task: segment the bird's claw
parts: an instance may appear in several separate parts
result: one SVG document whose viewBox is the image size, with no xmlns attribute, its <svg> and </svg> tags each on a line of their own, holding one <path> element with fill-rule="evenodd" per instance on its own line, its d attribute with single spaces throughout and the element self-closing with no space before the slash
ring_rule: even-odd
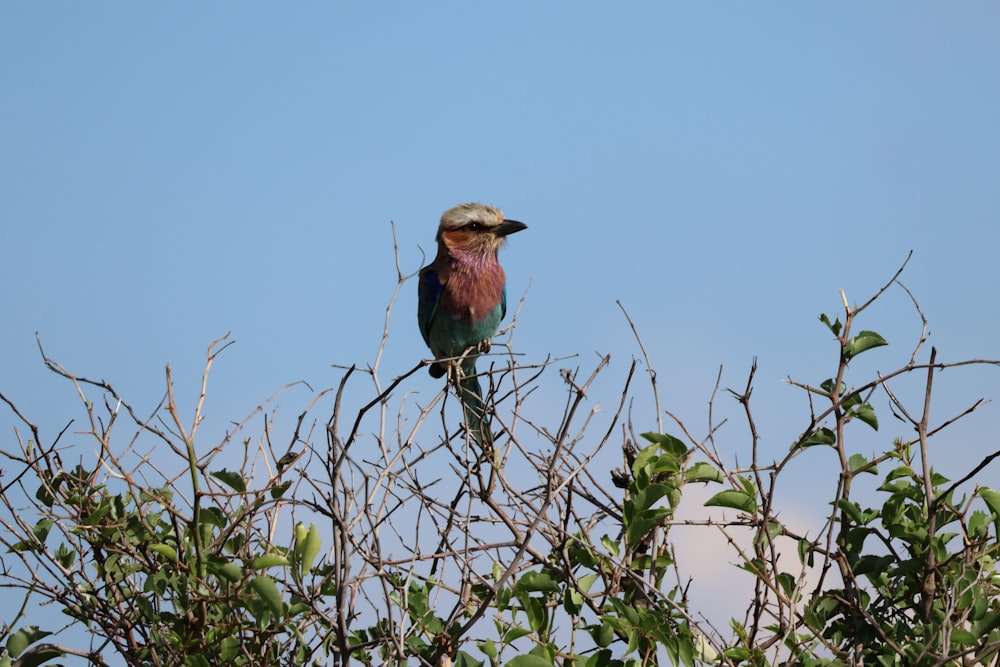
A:
<svg viewBox="0 0 1000 667">
<path fill-rule="evenodd" d="M 452 362 L 448 364 L 447 370 L 449 381 L 456 386 L 458 386 L 464 377 L 464 373 L 460 364 L 456 362 Z"/>
</svg>

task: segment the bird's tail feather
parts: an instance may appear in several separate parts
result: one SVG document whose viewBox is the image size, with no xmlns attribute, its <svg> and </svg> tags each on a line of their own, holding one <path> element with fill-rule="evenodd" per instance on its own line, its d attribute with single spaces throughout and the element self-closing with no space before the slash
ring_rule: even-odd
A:
<svg viewBox="0 0 1000 667">
<path fill-rule="evenodd" d="M 459 384 L 459 392 L 464 412 L 466 425 L 472 437 L 479 445 L 486 456 L 493 460 L 493 439 L 485 413 L 485 404 L 479 379 L 475 374 L 474 367 L 471 373 L 462 379 Z"/>
</svg>

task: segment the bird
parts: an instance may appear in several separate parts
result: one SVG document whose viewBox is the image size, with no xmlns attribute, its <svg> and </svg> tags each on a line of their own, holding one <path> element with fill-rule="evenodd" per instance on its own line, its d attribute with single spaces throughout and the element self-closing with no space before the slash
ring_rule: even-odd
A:
<svg viewBox="0 0 1000 667">
<path fill-rule="evenodd" d="M 428 368 L 432 377 L 439 378 L 449 373 L 463 407 L 466 426 L 471 436 L 485 452 L 492 453 L 493 439 L 484 415 L 485 405 L 476 367 L 477 356 L 489 350 L 491 341 L 506 313 L 506 275 L 498 260 L 498 252 L 509 235 L 526 229 L 527 225 L 519 221 L 507 219 L 499 208 L 479 203 L 463 203 L 445 211 L 441 217 L 436 237 L 437 253 L 434 260 L 420 270 L 418 281 L 418 325 L 423 338 L 435 358 Z"/>
</svg>

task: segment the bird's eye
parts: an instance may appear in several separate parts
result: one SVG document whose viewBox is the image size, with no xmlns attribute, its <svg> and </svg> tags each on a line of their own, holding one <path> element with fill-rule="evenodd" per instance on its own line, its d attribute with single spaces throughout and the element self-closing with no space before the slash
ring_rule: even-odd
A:
<svg viewBox="0 0 1000 667">
<path fill-rule="evenodd" d="M 477 222 L 471 222 L 466 225 L 466 229 L 470 231 L 475 232 L 482 230 L 482 225 Z"/>
</svg>

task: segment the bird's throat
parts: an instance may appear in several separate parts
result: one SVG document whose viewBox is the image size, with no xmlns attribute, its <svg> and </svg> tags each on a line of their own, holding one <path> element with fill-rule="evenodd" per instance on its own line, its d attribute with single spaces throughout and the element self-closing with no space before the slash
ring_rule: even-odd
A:
<svg viewBox="0 0 1000 667">
<path fill-rule="evenodd" d="M 452 257 L 446 276 L 442 276 L 442 281 L 446 286 L 444 295 L 445 307 L 454 315 L 476 321 L 494 312 L 501 301 L 505 280 L 505 273 L 494 255 L 476 258 Z"/>
</svg>

